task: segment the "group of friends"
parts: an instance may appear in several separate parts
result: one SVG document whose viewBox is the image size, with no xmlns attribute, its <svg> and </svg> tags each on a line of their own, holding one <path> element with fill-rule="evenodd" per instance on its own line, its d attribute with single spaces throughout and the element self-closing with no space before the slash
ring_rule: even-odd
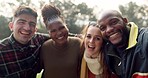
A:
<svg viewBox="0 0 148 78">
<path fill-rule="evenodd" d="M 132 22 L 128 22 L 128 20 L 124 17 L 123 17 L 121 13 L 115 10 L 109 10 L 103 11 L 97 15 L 99 15 L 96 22 L 91 22 L 83 29 L 81 37 L 70 36 L 65 20 L 60 10 L 55 6 L 51 4 L 46 4 L 42 7 L 41 12 L 43 19 L 44 24 L 45 24 L 48 34 L 38 33 L 36 27 L 38 14 L 37 14 L 36 10 L 28 6 L 20 6 L 15 10 L 12 21 L 8 25 L 12 33 L 10 36 L 0 41 L 0 78 L 36 78 L 37 73 L 38 73 L 43 69 L 42 78 L 148 78 L 148 36 L 148 28 L 139 28 L 136 24 Z"/>
</svg>

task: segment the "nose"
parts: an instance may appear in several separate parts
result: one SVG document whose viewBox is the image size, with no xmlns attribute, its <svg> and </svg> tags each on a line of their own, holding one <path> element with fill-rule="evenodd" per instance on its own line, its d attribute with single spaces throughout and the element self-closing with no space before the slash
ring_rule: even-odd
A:
<svg viewBox="0 0 148 78">
<path fill-rule="evenodd" d="M 94 38 L 92 38 L 88 41 L 91 43 L 94 43 Z"/>
<path fill-rule="evenodd" d="M 112 32 L 114 28 L 110 26 L 107 26 L 106 33 L 108 33 Z"/>
<path fill-rule="evenodd" d="M 57 33 L 58 35 L 62 34 L 62 31 L 58 30 Z"/>
<path fill-rule="evenodd" d="M 31 25 L 27 24 L 25 25 L 24 26 L 25 31 L 26 30 L 30 30 L 30 26 Z"/>
</svg>

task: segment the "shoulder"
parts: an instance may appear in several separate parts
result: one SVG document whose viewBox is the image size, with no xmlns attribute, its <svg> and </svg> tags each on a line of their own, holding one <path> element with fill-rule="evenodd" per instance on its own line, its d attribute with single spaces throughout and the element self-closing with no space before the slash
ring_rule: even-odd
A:
<svg viewBox="0 0 148 78">
<path fill-rule="evenodd" d="M 42 46 L 44 46 L 42 47 L 48 46 L 52 43 L 52 39 L 48 39 L 48 40 L 44 42 Z"/>
<path fill-rule="evenodd" d="M 41 44 L 45 42 L 47 40 L 51 38 L 47 35 L 49 34 L 40 33 L 36 33 L 32 38 L 32 40 L 36 43 L 41 43 Z"/>
<path fill-rule="evenodd" d="M 139 32 L 142 32 L 140 33 L 144 32 L 148 32 L 148 27 L 141 27 L 143 28 L 139 28 Z"/>
<path fill-rule="evenodd" d="M 80 44 L 82 40 L 80 38 L 76 37 L 69 37 L 69 40 L 73 42 L 80 42 Z"/>
<path fill-rule="evenodd" d="M 144 27 L 146 28 L 140 28 L 139 30 L 138 37 L 137 41 L 138 41 L 137 45 L 138 49 L 140 48 L 142 53 L 143 52 L 144 52 L 143 55 L 148 55 L 148 51 L 147 53 L 148 49 L 148 27 Z"/>
<path fill-rule="evenodd" d="M 8 47 L 9 45 L 10 47 L 9 38 L 9 37 L 6 38 L 0 41 L 0 50 L 2 50 Z"/>
<path fill-rule="evenodd" d="M 44 39 L 49 39 L 51 37 L 47 34 L 43 33 L 37 33 L 39 32 L 35 33 L 35 36 L 34 34 L 33 38 Z"/>
<path fill-rule="evenodd" d="M 139 28 L 139 31 L 138 36 L 139 34 L 138 39 L 143 40 L 147 41 L 146 40 L 148 41 L 148 27 L 144 27 L 146 28 Z"/>
<path fill-rule="evenodd" d="M 81 47 L 82 42 L 80 38 L 74 37 L 70 37 L 68 38 L 69 40 L 69 45 L 76 47 Z"/>
</svg>

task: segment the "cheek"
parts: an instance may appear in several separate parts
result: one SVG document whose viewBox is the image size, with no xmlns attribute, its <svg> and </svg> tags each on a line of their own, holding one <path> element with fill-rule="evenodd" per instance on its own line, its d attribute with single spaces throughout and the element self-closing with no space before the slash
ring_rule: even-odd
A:
<svg viewBox="0 0 148 78">
<path fill-rule="evenodd" d="M 17 32 L 20 30 L 21 30 L 21 28 L 14 26 L 12 29 L 12 31 Z"/>
<path fill-rule="evenodd" d="M 88 39 L 85 38 L 84 43 L 86 49 L 88 44 Z"/>
<path fill-rule="evenodd" d="M 32 29 L 32 34 L 34 34 L 37 30 L 36 29 Z"/>
<path fill-rule="evenodd" d="M 103 32 L 101 32 L 103 38 L 105 39 L 106 38 L 106 34 L 104 30 Z"/>
<path fill-rule="evenodd" d="M 49 35 L 53 40 L 55 37 L 55 33 L 49 33 Z"/>
<path fill-rule="evenodd" d="M 65 29 L 62 31 L 67 34 L 69 32 L 67 31 L 69 30 Z"/>
<path fill-rule="evenodd" d="M 126 24 L 125 24 L 121 22 L 122 23 L 117 24 L 114 28 L 117 30 L 124 31 L 125 27 L 126 29 Z"/>
<path fill-rule="evenodd" d="M 96 43 L 97 50 L 98 48 L 100 50 L 102 46 L 103 42 L 104 41 L 100 41 Z"/>
</svg>

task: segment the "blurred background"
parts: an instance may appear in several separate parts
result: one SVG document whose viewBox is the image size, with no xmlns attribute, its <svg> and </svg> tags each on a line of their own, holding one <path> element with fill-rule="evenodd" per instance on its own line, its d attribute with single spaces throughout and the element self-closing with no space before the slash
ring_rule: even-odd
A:
<svg viewBox="0 0 148 78">
<path fill-rule="evenodd" d="M 97 16 L 102 10 L 107 9 L 112 9 L 119 10 L 122 14 L 125 17 L 129 19 L 127 20 L 134 22 L 140 27 L 147 27 L 148 25 L 148 0 L 0 0 L 0 40 L 4 38 L 9 36 L 11 33 L 11 32 L 8 27 L 8 23 L 11 21 L 13 14 L 14 9 L 20 5 L 27 5 L 32 7 L 36 9 L 38 12 L 39 17 L 38 18 L 37 29 L 38 27 L 38 32 L 47 33 L 40 13 L 41 13 L 40 10 L 45 3 L 51 3 L 58 7 L 61 11 L 62 12 L 68 26 L 68 29 L 69 27 L 71 33 L 81 33 L 81 31 L 83 28 L 83 27 L 87 25 L 89 21 L 95 21 L 97 20 Z"/>
</svg>

